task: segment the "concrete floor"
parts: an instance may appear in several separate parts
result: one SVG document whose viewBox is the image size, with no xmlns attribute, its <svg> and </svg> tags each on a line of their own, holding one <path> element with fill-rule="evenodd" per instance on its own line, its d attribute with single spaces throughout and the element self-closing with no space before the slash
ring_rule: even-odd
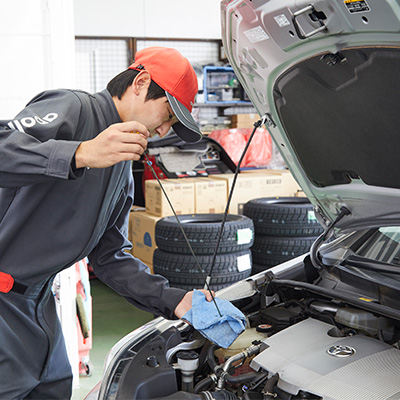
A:
<svg viewBox="0 0 400 400">
<path fill-rule="evenodd" d="M 72 400 L 83 400 L 89 392 L 101 379 L 105 357 L 113 345 L 128 333 L 147 322 L 153 319 L 153 314 L 142 311 L 133 306 L 112 290 L 97 279 L 90 280 L 92 300 L 92 348 L 89 354 L 90 360 L 93 365 L 93 371 L 92 376 L 81 376 L 79 380 L 79 388 L 73 390 Z"/>
</svg>

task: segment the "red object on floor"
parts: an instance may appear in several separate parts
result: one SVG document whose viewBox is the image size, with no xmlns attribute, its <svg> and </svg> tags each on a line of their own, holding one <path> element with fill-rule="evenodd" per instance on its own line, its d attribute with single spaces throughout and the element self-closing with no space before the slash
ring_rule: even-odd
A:
<svg viewBox="0 0 400 400">
<path fill-rule="evenodd" d="M 92 298 L 90 293 L 90 289 L 88 265 L 85 259 L 75 263 L 76 273 L 76 294 L 82 296 L 85 311 L 86 321 L 89 327 L 88 331 L 82 328 L 78 315 L 77 314 L 78 342 L 79 370 L 79 374 L 90 376 L 93 368 L 90 360 L 89 353 L 92 347 Z"/>
</svg>

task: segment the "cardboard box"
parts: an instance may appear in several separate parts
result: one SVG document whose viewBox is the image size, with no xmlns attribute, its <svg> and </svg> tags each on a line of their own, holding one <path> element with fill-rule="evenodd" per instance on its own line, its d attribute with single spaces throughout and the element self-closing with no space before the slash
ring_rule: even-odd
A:
<svg viewBox="0 0 400 400">
<path fill-rule="evenodd" d="M 298 196 L 299 192 L 303 192 L 301 188 L 298 184 L 289 170 L 274 170 L 277 171 L 281 171 L 278 173 L 280 173 L 283 179 L 282 184 L 282 190 L 284 194 L 282 195 L 287 196 Z"/>
<path fill-rule="evenodd" d="M 238 176 L 228 212 L 232 214 L 240 214 L 244 203 L 256 198 L 269 197 L 283 196 L 282 183 L 283 180 L 281 175 L 272 173 L 270 174 L 265 173 L 259 174 L 243 174 L 241 172 Z M 222 174 L 220 175 L 212 175 L 216 179 L 221 179 L 227 181 L 227 198 L 233 184 L 234 174 Z"/>
<path fill-rule="evenodd" d="M 227 182 L 220 179 L 214 179 L 210 177 L 200 178 L 185 178 L 186 181 L 193 182 L 195 191 L 194 195 L 195 197 L 195 213 L 223 213 L 225 210 L 227 199 Z"/>
<path fill-rule="evenodd" d="M 203 179 L 199 179 L 195 184 L 195 201 L 196 213 L 222 213 L 225 211 L 227 200 L 227 182 L 220 179 L 207 178 Z"/>
<path fill-rule="evenodd" d="M 252 169 L 250 170 L 244 170 L 240 172 L 242 173 L 273 174 L 277 174 L 282 176 L 282 192 L 281 196 L 290 196 L 288 197 L 297 196 L 304 196 L 304 192 L 298 184 L 291 173 L 288 169 Z"/>
<path fill-rule="evenodd" d="M 250 129 L 254 127 L 254 123 L 258 121 L 261 117 L 256 113 L 251 113 L 249 114 L 236 114 L 231 116 L 231 127 L 240 129 L 244 128 L 246 129 Z"/>
<path fill-rule="evenodd" d="M 130 228 L 130 240 L 133 244 L 132 254 L 143 261 L 147 265 L 152 264 L 153 260 L 153 253 L 156 248 L 155 235 L 155 225 L 161 218 L 148 213 L 146 211 L 131 209 L 129 224 Z"/>
<path fill-rule="evenodd" d="M 195 192 L 194 183 L 186 179 L 164 179 L 161 183 L 177 215 L 184 214 L 191 214 L 195 212 Z M 145 185 L 145 197 L 146 211 L 151 214 L 161 217 L 173 215 L 174 214 L 157 180 L 146 180 Z"/>
</svg>

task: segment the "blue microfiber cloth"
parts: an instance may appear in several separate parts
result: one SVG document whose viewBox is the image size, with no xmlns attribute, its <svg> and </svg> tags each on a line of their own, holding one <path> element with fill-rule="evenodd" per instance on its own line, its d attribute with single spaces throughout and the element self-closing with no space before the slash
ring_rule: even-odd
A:
<svg viewBox="0 0 400 400">
<path fill-rule="evenodd" d="M 205 337 L 214 343 L 224 348 L 229 347 L 234 341 L 245 329 L 246 323 L 246 319 L 243 313 L 228 301 L 223 299 L 215 298 L 222 317 L 219 314 L 216 306 L 213 301 L 207 301 L 204 293 L 198 290 L 194 290 L 192 301 L 192 308 L 181 318 L 188 322 Z"/>
</svg>

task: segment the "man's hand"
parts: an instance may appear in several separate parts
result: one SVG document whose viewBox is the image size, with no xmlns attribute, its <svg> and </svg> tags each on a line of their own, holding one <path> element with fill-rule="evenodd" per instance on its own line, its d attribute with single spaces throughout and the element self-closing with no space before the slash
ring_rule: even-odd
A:
<svg viewBox="0 0 400 400">
<path fill-rule="evenodd" d="M 174 312 L 175 314 L 178 318 L 182 318 L 183 315 L 192 308 L 192 301 L 193 291 L 190 291 L 185 294 L 181 301 L 177 306 Z M 212 297 L 209 291 L 204 289 L 198 289 L 205 294 L 207 302 L 208 301 L 212 301 Z M 215 295 L 213 291 L 212 293 L 215 298 Z"/>
<path fill-rule="evenodd" d="M 105 168 L 116 164 L 122 161 L 126 161 L 131 160 L 138 161 L 142 153 L 146 150 L 149 133 L 145 126 L 135 121 L 113 124 L 99 134 L 94 138 L 90 140 L 82 142 L 78 147 L 75 154 L 76 166 L 78 168 L 88 167 L 93 168 Z"/>
</svg>

